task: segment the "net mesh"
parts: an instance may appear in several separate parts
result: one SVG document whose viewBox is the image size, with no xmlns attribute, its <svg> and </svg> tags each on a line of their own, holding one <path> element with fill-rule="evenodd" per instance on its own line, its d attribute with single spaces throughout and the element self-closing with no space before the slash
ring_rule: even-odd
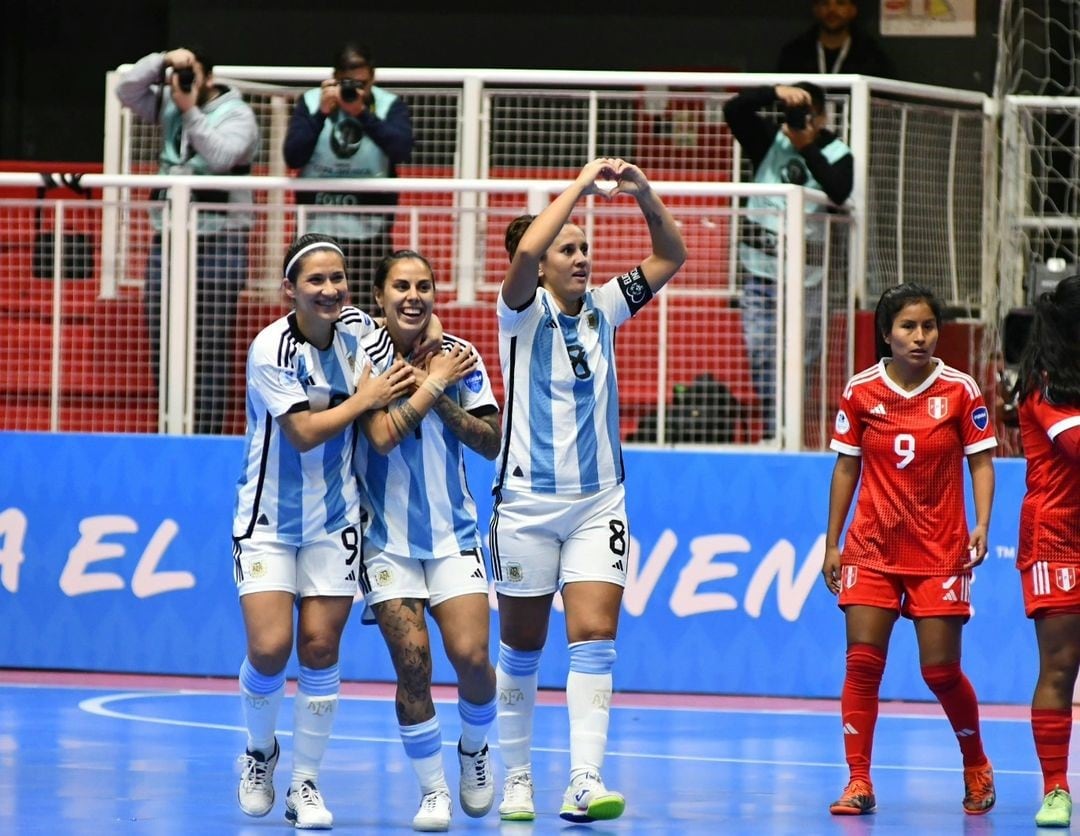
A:
<svg viewBox="0 0 1080 836">
<path fill-rule="evenodd" d="M 871 306 L 882 288 L 905 279 L 926 282 L 951 306 L 976 314 L 985 294 L 980 271 L 985 116 L 973 103 L 929 102 L 893 92 L 871 96 L 869 125 L 865 270 L 851 270 L 851 218 L 831 214 L 822 291 L 809 298 L 808 343 L 792 359 L 805 379 L 803 446 L 823 448 L 840 387 L 854 368 L 856 318 L 851 305 Z M 601 154 L 622 156 L 641 165 L 652 180 L 691 184 L 751 181 L 750 167 L 723 120 L 723 105 L 739 88 L 722 80 L 703 84 L 495 83 L 482 87 L 476 108 L 460 82 L 418 84 L 380 76 L 379 83 L 407 100 L 417 138 L 412 159 L 398 173 L 421 178 L 467 177 L 570 181 L 584 160 Z M 705 425 L 681 429 L 690 440 L 757 441 L 762 437 L 762 400 L 782 402 L 785 392 L 754 390 L 748 366 L 737 255 L 739 201 L 725 195 L 677 191 L 663 196 L 680 224 L 691 256 L 663 297 L 622 328 L 618 346 L 625 437 L 644 441 L 672 439 L 682 406 L 704 403 Z M 95 373 L 139 382 L 118 384 L 114 391 L 133 393 L 112 419 L 87 417 L 81 428 L 156 430 L 162 426 L 162 386 L 151 365 L 156 340 L 146 284 L 156 245 L 148 219 L 150 189 L 120 189 L 115 201 L 46 203 L 46 219 L 34 222 L 35 201 L 0 207 L 10 269 L 27 271 L 34 241 L 59 210 L 64 228 L 85 225 L 92 248 L 93 278 L 41 280 L 34 290 L 52 306 L 38 314 L 50 346 L 71 342 L 78 294 L 91 309 L 92 331 L 133 342 Z M 393 214 L 392 245 L 420 250 L 436 267 L 440 312 L 449 330 L 477 343 L 493 373 L 499 367 L 493 303 L 507 263 L 502 240 L 507 222 L 530 206 L 524 193 L 403 192 Z M 257 189 L 236 316 L 229 369 L 214 385 L 228 404 L 222 432 L 242 432 L 243 360 L 249 339 L 285 309 L 279 294 L 281 253 L 317 212 L 332 210 L 297 204 L 292 189 Z M 238 88 L 255 110 L 263 140 L 253 169 L 256 175 L 286 175 L 281 149 L 296 97 L 322 77 L 306 70 L 282 84 L 280 71 L 239 78 L 219 70 L 219 80 Z M 648 252 L 648 233 L 631 201 L 581 213 L 595 256 L 593 275 L 596 282 L 632 267 Z M 118 173 L 156 172 L 160 131 L 118 108 L 120 123 L 106 133 L 118 138 Z M 30 391 L 15 387 L 5 401 L 4 426 L 19 429 L 57 428 L 56 408 L 29 416 Z M 829 126 L 844 140 L 852 136 L 852 106 L 848 90 L 829 90 Z M 52 394 L 65 387 L 67 364 L 53 352 L 50 359 Z M 0 351 L 15 370 L 22 361 L 17 338 Z M 736 400 L 733 407 L 717 396 L 711 382 L 721 382 Z M 185 431 L 200 426 L 189 395 Z M 971 371 L 980 353 L 948 360 Z M 95 296 L 93 287 L 107 278 L 118 290 Z M 781 365 L 783 333 L 769 333 Z M 187 350 L 197 356 L 200 336 L 192 329 Z M 165 257 L 162 282 L 168 287 L 171 258 Z M 164 247 L 188 247 L 195 254 L 193 242 L 164 242 Z"/>
</svg>

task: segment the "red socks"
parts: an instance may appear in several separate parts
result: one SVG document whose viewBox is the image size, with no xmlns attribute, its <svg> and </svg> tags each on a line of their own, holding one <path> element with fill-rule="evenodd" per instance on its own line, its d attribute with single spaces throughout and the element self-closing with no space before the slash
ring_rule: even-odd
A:
<svg viewBox="0 0 1080 836">
<path fill-rule="evenodd" d="M 1069 791 L 1067 772 L 1069 748 L 1072 726 L 1072 709 L 1036 709 L 1032 708 L 1031 713 L 1031 722 L 1036 752 L 1041 765 L 1044 784 L 1044 794 L 1049 793 L 1056 787 Z"/>
<path fill-rule="evenodd" d="M 852 779 L 870 780 L 870 765 L 874 731 L 878 714 L 880 685 L 885 665 L 885 653 L 874 645 L 856 644 L 848 648 L 846 659 L 846 673 L 841 698 L 841 712 L 844 731 L 844 741 L 845 755 Z"/>
<path fill-rule="evenodd" d="M 987 761 L 981 739 L 977 698 L 968 678 L 962 673 L 959 660 L 948 663 L 921 667 L 923 678 L 940 703 L 958 739 L 965 767 L 983 766 Z"/>
</svg>

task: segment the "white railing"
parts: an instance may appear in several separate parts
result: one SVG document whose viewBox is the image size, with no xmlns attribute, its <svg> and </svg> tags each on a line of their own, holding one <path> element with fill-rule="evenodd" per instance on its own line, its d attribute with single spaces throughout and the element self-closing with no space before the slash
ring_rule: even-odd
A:
<svg viewBox="0 0 1080 836">
<path fill-rule="evenodd" d="M 73 212 L 97 212 L 99 230 L 124 228 L 126 216 L 143 215 L 155 206 L 163 210 L 163 307 L 169 319 L 162 331 L 158 430 L 172 434 L 188 434 L 193 426 L 194 260 L 198 214 L 203 210 L 236 209 L 270 214 L 313 212 L 313 207 L 266 203 L 265 196 L 305 190 L 393 190 L 412 194 L 471 195 L 473 206 L 485 205 L 494 194 L 517 195 L 522 199 L 512 212 L 539 211 L 568 181 L 491 179 L 486 180 L 403 178 L 389 182 L 323 181 L 268 177 L 212 177 L 137 175 L 84 175 L 80 186 L 96 192 L 121 195 L 168 187 L 166 203 L 73 199 L 48 201 L 56 240 L 53 264 L 51 316 L 58 348 L 64 315 L 62 233 Z M 825 410 L 825 396 L 807 397 L 803 369 L 803 283 L 782 278 L 803 276 L 805 200 L 825 198 L 795 186 L 654 181 L 653 185 L 689 235 L 720 220 L 730 232 L 737 226 L 738 200 L 752 195 L 781 197 L 784 202 L 779 243 L 783 266 L 777 302 L 781 309 L 776 338 L 778 386 L 775 440 L 759 442 L 764 449 L 802 449 L 806 403 L 817 403 Z M 654 304 L 659 308 L 655 387 L 659 440 L 664 438 L 664 404 L 671 398 L 670 355 L 695 356 L 695 352 L 728 352 L 731 348 L 712 343 L 709 324 L 689 334 L 676 318 L 675 305 L 706 296 L 732 298 L 737 292 L 733 277 L 726 273 L 727 256 L 718 245 L 708 254 L 691 252 L 687 270 L 695 274 L 693 285 L 674 280 Z M 453 252 L 449 271 L 454 304 L 495 320 L 490 293 L 498 281 L 485 280 L 480 264 L 489 264 L 491 244 L 477 232 L 476 238 Z M 425 237 L 435 219 L 452 230 L 453 241 L 460 242 L 460 218 L 470 216 L 474 231 L 504 220 L 511 211 L 463 214 L 460 200 L 454 208 L 398 206 L 397 242 L 425 252 L 431 240 Z M 136 290 L 144 275 L 134 270 L 135 258 L 120 259 L 102 247 L 96 279 L 98 300 L 114 300 L 124 287 Z M 854 290 L 847 280 L 846 260 L 842 259 L 828 296 L 841 300 L 831 311 L 846 320 L 847 328 L 842 374 L 850 374 L 854 329 Z M 639 236 L 629 243 L 605 230 L 596 245 L 624 270 L 644 254 Z M 258 197 L 252 206 L 192 203 L 191 192 L 195 188 L 252 190 Z M 611 215 L 632 217 L 625 228 L 640 234 L 640 218 L 631 200 L 617 200 L 596 212 L 582 211 L 587 233 Z M 56 407 L 64 374 L 64 360 L 57 347 L 49 368 L 54 385 L 51 429 L 62 429 Z M 276 263 L 266 267 L 265 280 L 252 276 L 247 286 L 265 297 L 279 285 Z M 37 187 L 41 181 L 39 174 L 0 174 L 0 187 Z M 262 241 L 280 259 L 289 241 Z M 844 247 L 849 249 L 856 227 L 838 215 L 848 227 Z M 497 359 L 488 357 L 489 371 L 497 372 Z M 38 201 L 21 200 L 25 212 Z M 706 218 L 697 201 L 710 207 Z M 0 199 L 0 219 L 8 210 Z M 505 265 L 505 255 L 492 262 Z"/>
<path fill-rule="evenodd" d="M 732 182 L 748 181 L 750 173 L 736 142 L 717 151 L 701 149 L 722 125 L 722 104 L 739 89 L 809 80 L 821 85 L 829 96 L 832 129 L 852 147 L 855 166 L 851 208 L 857 232 L 849 262 L 859 304 L 869 307 L 884 288 L 904 280 L 928 284 L 949 306 L 984 311 L 996 301 L 992 226 L 996 196 L 992 101 L 982 93 L 854 75 L 805 75 L 740 73 L 378 68 L 376 82 L 399 93 L 410 103 L 419 140 L 413 163 L 435 158 L 451 162 L 453 178 L 486 180 L 493 172 L 500 136 L 512 148 L 502 155 L 527 155 L 523 148 L 534 149 L 513 176 L 531 176 L 527 170 L 569 158 L 577 162 L 603 155 L 635 156 L 647 143 L 638 136 L 644 124 L 685 135 L 685 141 L 663 143 L 663 166 L 672 169 L 671 180 L 717 179 L 721 169 Z M 279 148 L 291 105 L 298 93 L 332 74 L 327 67 L 270 67 L 218 65 L 215 78 L 238 87 L 255 107 L 263 129 L 265 155 L 259 171 L 274 175 L 286 173 Z M 155 161 L 158 144 L 131 121 L 114 94 L 116 77 L 128 64 L 106 75 L 105 172 L 122 174 Z M 570 110 L 577 121 L 571 129 L 560 122 Z M 460 231 L 464 241 L 473 236 L 466 221 Z"/>
</svg>

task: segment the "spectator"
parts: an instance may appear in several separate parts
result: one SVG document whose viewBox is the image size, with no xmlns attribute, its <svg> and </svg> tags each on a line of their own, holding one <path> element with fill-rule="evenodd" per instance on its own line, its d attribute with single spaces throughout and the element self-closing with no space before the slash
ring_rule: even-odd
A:
<svg viewBox="0 0 1080 836">
<path fill-rule="evenodd" d="M 141 121 L 161 123 L 164 140 L 159 159 L 160 174 L 212 175 L 248 174 L 260 140 L 254 113 L 237 90 L 213 82 L 213 65 L 201 51 L 179 48 L 166 52 L 146 55 L 122 75 L 117 85 L 117 96 Z M 234 364 L 234 333 L 238 297 L 247 280 L 249 234 L 253 219 L 249 211 L 201 208 L 198 214 L 196 264 L 194 433 L 216 434 L 223 431 L 225 417 L 234 401 L 230 371 Z M 151 218 L 155 232 L 148 261 L 144 300 L 150 335 L 153 375 L 159 380 L 160 323 L 162 295 L 162 256 L 161 215 L 155 211 Z M 191 199 L 198 204 L 251 204 L 250 190 L 224 191 L 195 189 Z M 171 246 L 186 246 L 186 242 L 173 241 Z M 173 276 L 172 280 L 185 281 L 189 278 Z"/>
<path fill-rule="evenodd" d="M 876 41 L 853 24 L 858 14 L 858 0 L 812 0 L 813 14 L 817 22 L 814 26 L 782 47 L 777 62 L 777 72 L 801 74 L 816 73 L 820 74 L 853 73 L 889 78 L 896 76 L 892 63 Z"/>
<path fill-rule="evenodd" d="M 350 43 L 342 48 L 334 62 L 334 75 L 306 93 L 297 101 L 284 142 L 284 160 L 303 177 L 326 178 L 396 178 L 398 165 L 409 161 L 414 143 L 410 111 L 403 99 L 374 84 L 375 68 L 369 48 Z M 373 309 L 372 278 L 380 260 L 393 250 L 391 235 L 393 213 L 313 213 L 308 216 L 307 230 L 332 235 L 340 242 L 350 265 L 350 303 L 366 311 Z M 297 192 L 297 202 L 319 206 L 357 207 L 397 205 L 398 194 L 387 192 L 309 192 Z"/>
<path fill-rule="evenodd" d="M 730 99 L 723 109 L 726 122 L 752 163 L 754 183 L 794 184 L 824 192 L 835 205 L 848 199 L 853 183 L 854 164 L 850 148 L 826 128 L 825 96 L 821 87 L 805 82 L 792 86 L 785 85 L 749 89 Z M 784 200 L 774 197 L 750 197 L 746 203 L 747 209 L 768 213 L 744 216 L 739 239 L 739 259 L 742 289 L 741 303 L 743 328 L 765 438 L 775 435 L 777 330 L 777 278 L 780 264 L 776 244 L 781 221 L 775 212 L 783 209 Z M 808 200 L 807 210 L 805 268 L 804 272 L 805 346 L 804 360 L 808 370 L 819 356 L 824 243 L 829 228 L 816 215 L 828 210 L 827 206 Z M 779 126 L 763 118 L 757 110 L 778 103 L 784 108 L 784 120 Z"/>
</svg>

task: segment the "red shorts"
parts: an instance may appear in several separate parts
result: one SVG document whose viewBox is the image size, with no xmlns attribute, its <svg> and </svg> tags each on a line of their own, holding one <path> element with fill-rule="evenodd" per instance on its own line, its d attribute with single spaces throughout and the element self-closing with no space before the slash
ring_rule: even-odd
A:
<svg viewBox="0 0 1080 836">
<path fill-rule="evenodd" d="M 1038 561 L 1020 572 L 1026 616 L 1031 617 L 1080 612 L 1080 567 L 1075 564 Z"/>
<path fill-rule="evenodd" d="M 971 616 L 970 591 L 972 572 L 959 575 L 929 577 L 883 573 L 862 567 L 841 565 L 841 586 L 838 603 L 842 609 L 850 605 L 866 605 L 892 610 L 907 618 L 960 616 L 966 619 Z"/>
</svg>

